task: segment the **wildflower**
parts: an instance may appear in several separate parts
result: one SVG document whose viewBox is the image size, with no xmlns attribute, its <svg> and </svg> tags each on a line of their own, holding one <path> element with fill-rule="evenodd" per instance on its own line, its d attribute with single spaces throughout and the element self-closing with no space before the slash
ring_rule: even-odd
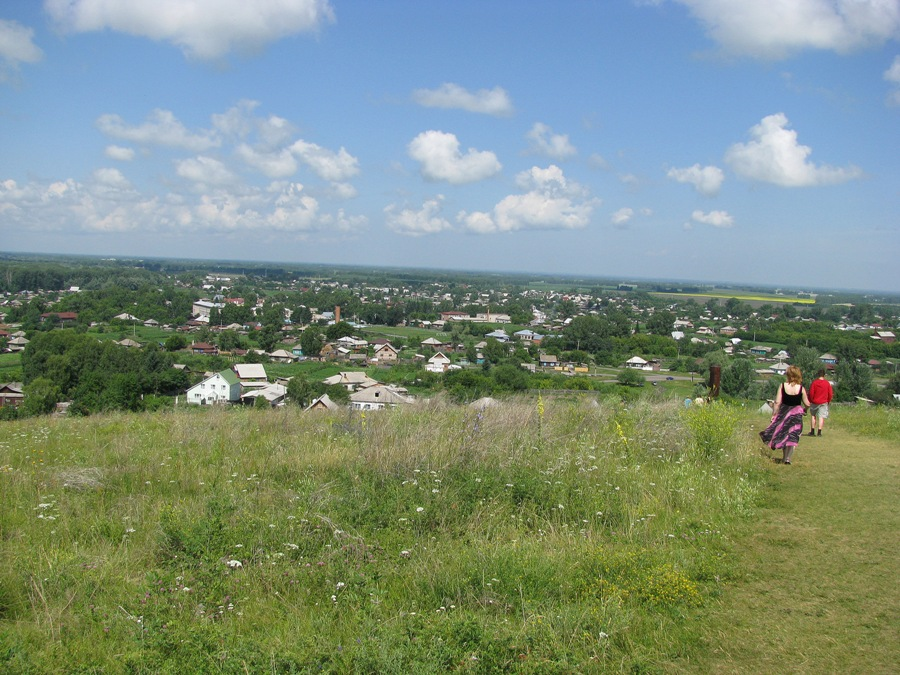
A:
<svg viewBox="0 0 900 675">
<path fill-rule="evenodd" d="M 403 558 L 408 559 L 411 555 L 410 551 L 404 549 L 399 554 L 401 558 Z"/>
<path fill-rule="evenodd" d="M 242 567 L 242 562 L 238 560 L 234 559 L 233 559 L 226 562 L 226 565 L 233 569 L 243 568 Z"/>
<path fill-rule="evenodd" d="M 417 513 L 420 513 L 424 511 L 424 507 L 420 507 L 422 506 L 416 508 Z"/>
<path fill-rule="evenodd" d="M 337 590 L 342 590 L 345 586 L 346 584 L 343 582 L 337 582 L 336 587 Z"/>
</svg>

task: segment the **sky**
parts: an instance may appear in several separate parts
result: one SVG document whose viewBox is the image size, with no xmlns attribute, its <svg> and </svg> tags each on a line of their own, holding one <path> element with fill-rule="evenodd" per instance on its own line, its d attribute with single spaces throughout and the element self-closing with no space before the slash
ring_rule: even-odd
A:
<svg viewBox="0 0 900 675">
<path fill-rule="evenodd" d="M 0 4 L 0 251 L 317 263 L 720 282 L 781 287 L 900 291 L 900 0 L 491 0 L 153 0 L 3 0 Z"/>
</svg>

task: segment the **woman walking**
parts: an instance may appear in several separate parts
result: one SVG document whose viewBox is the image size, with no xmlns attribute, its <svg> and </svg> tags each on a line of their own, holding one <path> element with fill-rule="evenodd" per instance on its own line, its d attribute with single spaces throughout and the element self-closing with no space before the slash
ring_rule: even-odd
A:
<svg viewBox="0 0 900 675">
<path fill-rule="evenodd" d="M 775 398 L 773 414 L 771 422 L 766 429 L 760 432 L 761 439 L 773 450 L 781 449 L 783 453 L 783 464 L 790 465 L 793 452 L 797 445 L 804 428 L 803 417 L 810 404 L 807 393 L 802 384 L 802 375 L 798 366 L 790 365 L 786 372 L 786 382 L 781 385 Z"/>
</svg>

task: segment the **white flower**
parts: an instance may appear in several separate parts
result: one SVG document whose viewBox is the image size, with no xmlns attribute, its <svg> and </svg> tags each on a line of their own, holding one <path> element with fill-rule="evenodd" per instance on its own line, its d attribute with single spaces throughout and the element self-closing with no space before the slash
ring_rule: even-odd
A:
<svg viewBox="0 0 900 675">
<path fill-rule="evenodd" d="M 242 568 L 242 562 L 238 560 L 234 559 L 233 559 L 226 562 L 226 565 L 233 569 Z"/>
<path fill-rule="evenodd" d="M 416 510 L 419 514 L 420 513 L 424 511 L 424 507 L 420 507 L 422 506 L 418 507 L 417 506 Z"/>
<path fill-rule="evenodd" d="M 336 587 L 337 590 L 340 590 L 344 588 L 346 584 L 343 582 L 337 582 Z"/>
<path fill-rule="evenodd" d="M 408 558 L 412 555 L 411 554 L 409 550 L 402 550 L 399 555 L 403 558 Z"/>
</svg>

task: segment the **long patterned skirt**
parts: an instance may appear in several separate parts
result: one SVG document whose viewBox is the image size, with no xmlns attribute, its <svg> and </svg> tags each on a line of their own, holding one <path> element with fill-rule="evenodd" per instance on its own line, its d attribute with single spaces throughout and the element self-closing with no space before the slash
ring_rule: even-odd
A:
<svg viewBox="0 0 900 675">
<path fill-rule="evenodd" d="M 767 428 L 759 432 L 760 437 L 772 450 L 791 450 L 798 445 L 803 429 L 804 408 L 800 406 L 788 407 L 782 405 L 774 419 Z"/>
</svg>

